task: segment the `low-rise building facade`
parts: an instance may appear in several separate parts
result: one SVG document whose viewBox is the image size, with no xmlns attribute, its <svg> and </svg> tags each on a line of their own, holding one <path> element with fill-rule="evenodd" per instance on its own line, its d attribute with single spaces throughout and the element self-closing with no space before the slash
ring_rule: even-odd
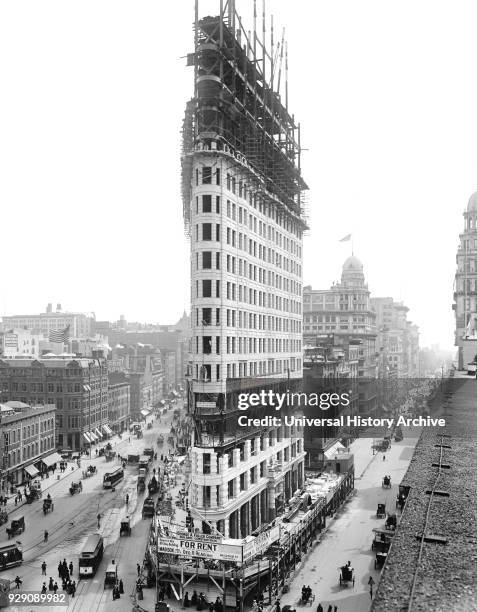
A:
<svg viewBox="0 0 477 612">
<path fill-rule="evenodd" d="M 55 452 L 55 416 L 56 408 L 54 404 L 39 406 L 31 406 L 25 403 L 16 401 L 10 401 L 2 405 L 2 410 L 0 414 L 0 435 L 2 442 L 0 490 L 7 493 L 10 486 L 21 484 L 35 477 L 42 468 L 40 464 L 42 459 Z"/>
<path fill-rule="evenodd" d="M 92 358 L 74 358 L 68 355 L 38 358 L 13 358 L 0 360 L 0 401 L 16 400 L 33 405 L 55 404 L 56 408 L 56 432 L 58 448 L 79 450 L 99 440 L 107 433 L 108 421 L 108 376 L 106 360 L 102 357 Z"/>
</svg>

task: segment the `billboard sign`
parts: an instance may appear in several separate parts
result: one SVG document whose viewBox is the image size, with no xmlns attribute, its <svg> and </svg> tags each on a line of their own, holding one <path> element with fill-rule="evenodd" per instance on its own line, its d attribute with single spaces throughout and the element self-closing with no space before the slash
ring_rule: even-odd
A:
<svg viewBox="0 0 477 612">
<path fill-rule="evenodd" d="M 201 540 L 188 534 L 182 536 L 176 535 L 176 537 L 165 537 L 159 536 L 157 542 L 157 547 L 158 553 L 174 555 L 181 557 L 189 557 L 203 559 L 212 559 L 240 563 L 242 562 L 242 546 L 233 544 L 228 544 L 226 540 Z"/>
<path fill-rule="evenodd" d="M 274 526 L 274 527 L 261 533 L 260 534 L 244 544 L 243 561 L 245 562 L 257 555 L 262 554 L 269 548 L 272 543 L 280 539 L 280 526 Z"/>
</svg>

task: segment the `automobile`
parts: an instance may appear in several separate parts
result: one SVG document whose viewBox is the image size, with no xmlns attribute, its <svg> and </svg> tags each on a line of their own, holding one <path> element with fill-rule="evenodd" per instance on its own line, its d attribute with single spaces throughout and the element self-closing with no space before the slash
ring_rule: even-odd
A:
<svg viewBox="0 0 477 612">
<path fill-rule="evenodd" d="M 376 518 L 384 518 L 386 515 L 386 505 L 383 503 L 378 503 L 376 514 Z"/>
<path fill-rule="evenodd" d="M 378 551 L 376 554 L 374 565 L 375 569 L 382 568 L 385 562 L 388 555 L 388 553 L 386 552 Z"/>
</svg>

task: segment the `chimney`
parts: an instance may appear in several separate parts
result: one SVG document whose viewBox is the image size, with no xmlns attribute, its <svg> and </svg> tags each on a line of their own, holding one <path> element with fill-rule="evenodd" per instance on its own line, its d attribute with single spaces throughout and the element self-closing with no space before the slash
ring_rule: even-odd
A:
<svg viewBox="0 0 477 612">
<path fill-rule="evenodd" d="M 61 303 L 57 303 L 56 312 L 61 312 L 62 308 L 61 307 Z"/>
<path fill-rule="evenodd" d="M 52 303 L 48 303 L 46 311 L 47 314 L 51 314 L 52 312 Z"/>
</svg>

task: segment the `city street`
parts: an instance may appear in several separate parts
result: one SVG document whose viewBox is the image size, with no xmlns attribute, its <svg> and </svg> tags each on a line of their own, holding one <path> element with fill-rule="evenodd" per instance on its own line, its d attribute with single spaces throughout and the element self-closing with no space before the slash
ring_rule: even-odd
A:
<svg viewBox="0 0 477 612">
<path fill-rule="evenodd" d="M 18 574 L 23 582 L 21 591 L 40 591 L 44 581 L 48 585 L 50 576 L 58 582 L 61 592 L 61 581 L 58 576 L 58 563 L 65 558 L 68 563 L 72 560 L 74 568 L 73 578 L 77 583 L 76 596 L 70 600 L 68 611 L 92 610 L 131 610 L 131 598 L 137 578 L 137 564 L 142 565 L 150 520 L 141 518 L 142 504 L 148 492 L 137 494 L 136 483 L 138 470 L 136 465 L 126 466 L 125 477 L 116 487 L 115 492 L 102 488 L 103 475 L 121 465 L 118 459 L 108 462 L 102 457 L 96 457 L 93 448 L 92 459 L 82 455 L 80 469 L 70 462 L 66 474 L 57 480 L 58 471 L 48 479 L 42 481 L 44 499 L 49 492 L 54 502 L 54 511 L 44 516 L 41 500 L 9 511 L 9 520 L 24 516 L 26 526 L 25 532 L 14 539 L 21 541 L 23 546 L 23 564 L 19 567 L 2 573 L 2 578 L 13 580 Z M 158 453 L 158 460 L 150 464 L 149 478 L 153 469 L 161 466 L 160 453 L 168 453 L 167 434 L 170 430 L 173 408 L 161 418 L 161 424 L 154 420 L 152 430 L 143 425 L 143 439 L 124 433 L 121 440 L 116 436 L 112 439 L 113 450 L 125 457 L 130 453 L 140 454 L 145 447 L 153 447 Z M 99 533 L 103 536 L 105 549 L 103 559 L 95 577 L 79 581 L 78 573 L 78 558 L 87 536 L 93 533 Z M 111 589 L 104 589 L 104 576 L 107 565 L 114 559 L 118 567 L 118 575 L 123 581 L 125 592 L 121 599 L 113 602 Z M 131 537 L 119 537 L 120 522 L 126 515 L 130 515 L 132 531 Z M 83 487 L 82 493 L 70 495 L 69 490 L 71 483 L 81 480 Z M 82 473 L 90 464 L 97 467 L 97 474 L 82 480 Z M 159 433 L 166 433 L 164 445 L 159 450 L 155 443 Z M 47 565 L 46 576 L 42 576 L 41 566 L 44 560 Z M 44 530 L 49 532 L 48 542 L 44 542 Z M 102 515 L 97 529 L 97 514 Z M 129 494 L 129 504 L 126 508 L 126 494 Z"/>
<path fill-rule="evenodd" d="M 296 607 L 301 596 L 302 585 L 310 586 L 315 596 L 313 611 L 321 601 L 325 612 L 330 604 L 336 605 L 339 612 L 368 612 L 371 604 L 368 582 L 371 575 L 375 581 L 375 590 L 379 579 L 379 570 L 374 569 L 375 552 L 370 549 L 373 537 L 372 528 L 384 528 L 384 520 L 376 518 L 377 503 L 386 503 L 386 511 L 392 513 L 396 512 L 395 503 L 398 487 L 409 464 L 417 438 L 415 429 L 412 437 L 407 437 L 404 429 L 404 440 L 398 443 L 393 442 L 391 449 L 385 453 L 386 458 L 383 462 L 383 452 L 373 456 L 371 450 L 372 439 L 358 439 L 351 447 L 355 454 L 356 494 L 333 519 L 329 519 L 327 531 L 306 558 L 291 584 L 289 593 L 283 595 L 281 602 L 282 607 L 287 604 Z M 340 567 L 349 561 L 355 570 L 355 585 L 339 586 Z M 384 475 L 391 475 L 392 489 L 382 489 L 382 479 Z"/>
</svg>

